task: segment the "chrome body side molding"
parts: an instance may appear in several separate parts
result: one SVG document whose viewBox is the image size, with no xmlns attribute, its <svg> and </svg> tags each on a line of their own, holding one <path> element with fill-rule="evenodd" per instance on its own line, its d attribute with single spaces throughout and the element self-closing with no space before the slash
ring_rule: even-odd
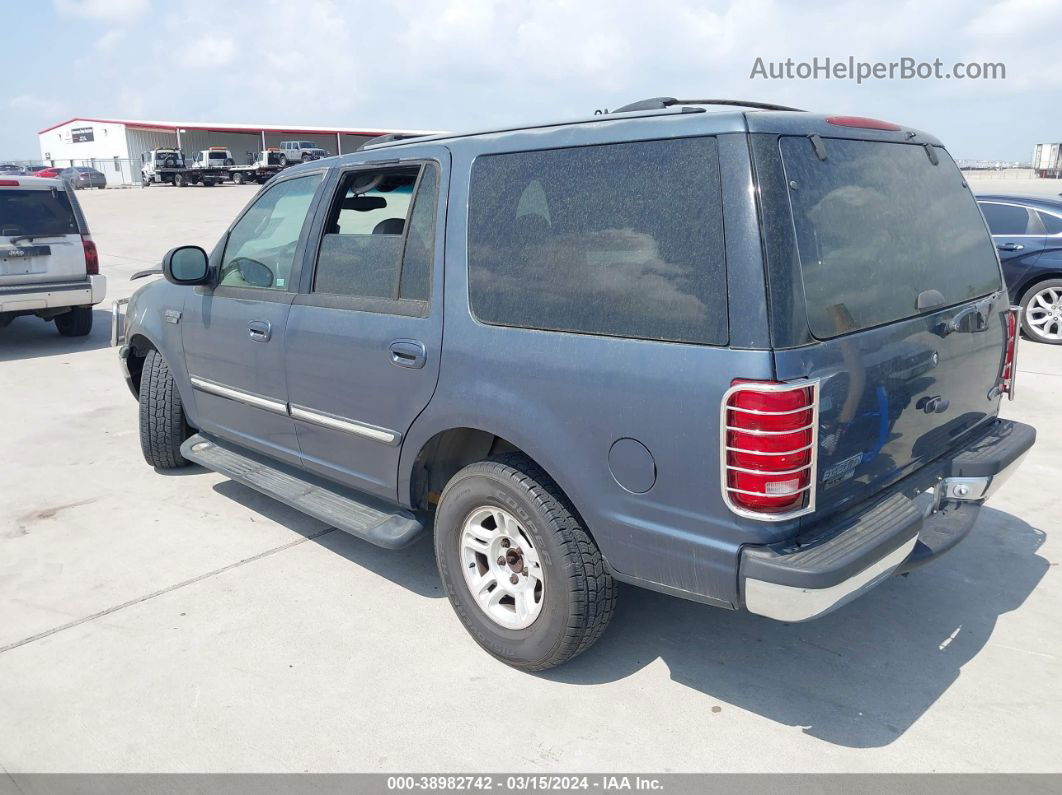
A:
<svg viewBox="0 0 1062 795">
<path fill-rule="evenodd" d="M 295 420 L 309 423 L 379 442 L 391 446 L 397 446 L 403 436 L 396 431 L 371 425 L 347 418 L 318 411 L 307 407 L 291 404 L 272 398 L 245 391 L 193 375 L 189 378 L 194 389 L 208 394 L 242 403 L 249 406 L 282 415 L 288 416 Z"/>
</svg>

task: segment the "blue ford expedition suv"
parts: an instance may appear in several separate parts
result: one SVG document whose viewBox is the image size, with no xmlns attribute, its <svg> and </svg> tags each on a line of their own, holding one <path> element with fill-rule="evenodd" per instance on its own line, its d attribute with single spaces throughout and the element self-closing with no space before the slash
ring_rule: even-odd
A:
<svg viewBox="0 0 1062 795">
<path fill-rule="evenodd" d="M 433 535 L 440 575 L 459 620 L 487 651 L 519 669 L 541 670 L 573 658 L 600 637 L 614 609 L 618 581 L 789 622 L 821 616 L 894 574 L 911 570 L 944 553 L 969 532 L 983 503 L 1035 441 L 1033 428 L 997 417 L 1000 400 L 1014 395 L 1019 313 L 1010 307 L 995 249 L 974 198 L 945 148 L 928 133 L 862 117 L 824 116 L 764 105 L 659 99 L 573 123 L 394 141 L 288 169 L 264 186 L 210 253 L 187 245 L 166 254 L 162 279 L 141 288 L 114 320 L 126 379 L 139 402 L 141 444 L 148 463 L 161 469 L 199 463 L 376 545 L 395 548 Z"/>
</svg>

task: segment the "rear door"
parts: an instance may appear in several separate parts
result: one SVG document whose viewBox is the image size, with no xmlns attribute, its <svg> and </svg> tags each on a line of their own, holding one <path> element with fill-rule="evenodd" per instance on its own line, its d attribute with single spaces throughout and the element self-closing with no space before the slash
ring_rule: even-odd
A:
<svg viewBox="0 0 1062 795">
<path fill-rule="evenodd" d="M 997 389 L 1005 341 L 1007 298 L 992 243 L 976 203 L 954 162 L 941 147 L 896 142 L 783 136 L 778 141 L 791 217 L 785 219 L 799 258 L 797 282 L 811 344 L 775 354 L 778 379 L 821 378 L 818 506 L 835 506 L 871 494 L 953 448 L 977 426 L 997 414 Z"/>
<path fill-rule="evenodd" d="M 86 275 L 85 258 L 77 203 L 66 190 L 52 183 L 30 179 L 13 179 L 0 179 L 0 286 L 8 286 L 84 280 Z"/>
<path fill-rule="evenodd" d="M 442 337 L 442 272 L 443 220 L 450 159 L 444 147 L 417 148 L 415 158 L 395 165 L 354 167 L 338 171 L 332 182 L 327 212 L 322 208 L 307 255 L 302 289 L 293 302 L 286 330 L 286 367 L 291 407 L 305 467 L 364 491 L 395 500 L 399 453 L 405 433 L 432 396 L 438 378 Z"/>
<path fill-rule="evenodd" d="M 1008 282 L 1019 284 L 1024 282 L 1028 271 L 1036 265 L 1046 243 L 1046 231 L 1041 217 L 1037 211 L 1019 204 L 987 199 L 978 202 L 988 225 Z"/>
</svg>

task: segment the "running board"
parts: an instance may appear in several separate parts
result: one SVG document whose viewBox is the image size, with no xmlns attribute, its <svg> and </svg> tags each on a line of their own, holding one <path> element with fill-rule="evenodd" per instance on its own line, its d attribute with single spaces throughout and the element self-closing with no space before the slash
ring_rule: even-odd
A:
<svg viewBox="0 0 1062 795">
<path fill-rule="evenodd" d="M 380 500 L 327 483 L 311 474 L 268 460 L 251 452 L 225 445 L 212 437 L 194 434 L 181 445 L 181 453 L 186 459 L 258 491 L 338 529 L 381 547 L 397 550 L 412 543 L 424 529 L 423 523 L 411 512 L 393 507 Z"/>
</svg>

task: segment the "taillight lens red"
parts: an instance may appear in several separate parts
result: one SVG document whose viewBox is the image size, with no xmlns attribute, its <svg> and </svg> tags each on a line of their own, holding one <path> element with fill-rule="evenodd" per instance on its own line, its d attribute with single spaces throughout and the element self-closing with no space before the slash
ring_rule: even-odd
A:
<svg viewBox="0 0 1062 795">
<path fill-rule="evenodd" d="M 9 179 L 0 179 L 0 186 L 7 187 L 16 187 L 20 185 L 19 180 Z"/>
<path fill-rule="evenodd" d="M 737 380 L 733 383 L 724 404 L 723 415 L 726 427 L 724 437 L 724 487 L 728 503 L 744 511 L 766 514 L 783 514 L 798 511 L 811 505 L 810 495 L 814 485 L 814 454 L 817 388 L 815 384 L 786 384 L 774 382 Z"/>
<path fill-rule="evenodd" d="M 98 252 L 95 244 L 89 235 L 82 234 L 81 237 L 83 245 L 86 267 L 86 273 L 89 275 L 99 275 L 99 263 Z"/>
<path fill-rule="evenodd" d="M 1011 307 L 1006 316 L 1006 326 L 1007 334 L 1005 354 L 1001 377 L 1001 393 L 1007 395 L 1009 399 L 1013 399 L 1016 370 L 1016 352 L 1020 328 L 1020 307 Z"/>
</svg>

